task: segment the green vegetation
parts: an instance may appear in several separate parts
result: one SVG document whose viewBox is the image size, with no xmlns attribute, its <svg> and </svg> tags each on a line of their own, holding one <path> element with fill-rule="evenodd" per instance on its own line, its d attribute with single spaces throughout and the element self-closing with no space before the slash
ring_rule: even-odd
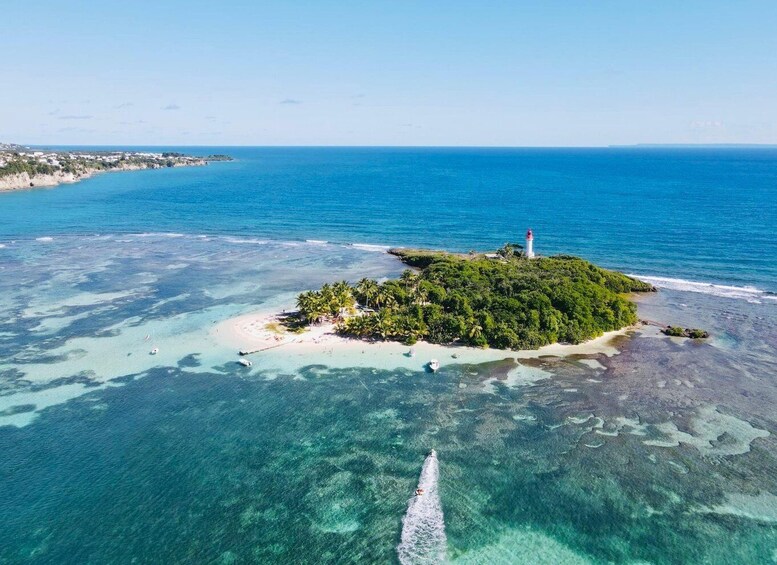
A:
<svg viewBox="0 0 777 565">
<path fill-rule="evenodd" d="M 158 154 L 127 152 L 119 152 L 49 151 L 33 152 L 26 148 L 19 148 L 24 151 L 17 150 L 16 146 L 3 146 L 12 148 L 11 150 L 0 148 L 0 178 L 27 173 L 31 179 L 39 175 L 71 174 L 76 178 L 96 172 L 115 170 L 137 169 L 200 165 L 213 161 L 230 161 L 233 159 L 227 155 L 210 155 L 206 157 L 189 156 L 178 152 L 166 152 Z"/>
<path fill-rule="evenodd" d="M 18 157 L 10 161 L 0 168 L 0 178 L 6 176 L 20 174 L 27 172 L 31 177 L 35 175 L 46 175 L 53 174 L 56 169 L 52 166 L 46 163 L 42 163 L 32 159 L 26 159 Z"/>
<path fill-rule="evenodd" d="M 206 157 L 191 156 L 176 152 L 149 153 L 145 152 L 99 151 L 70 150 L 66 151 L 48 150 L 34 150 L 30 148 L 9 144 L 0 144 L 0 180 L 4 184 L 3 189 L 26 188 L 41 183 L 51 185 L 53 180 L 38 178 L 44 176 L 55 176 L 53 184 L 67 180 L 77 180 L 97 172 L 117 170 L 152 169 L 168 167 L 205 165 L 213 161 L 232 161 L 231 156 L 220 154 L 210 155 Z M 29 177 L 29 181 L 23 178 L 25 174 Z"/>
<path fill-rule="evenodd" d="M 297 299 L 297 304 L 302 320 L 307 323 L 317 323 L 326 318 L 331 319 L 355 313 L 356 300 L 353 289 L 347 282 L 342 281 L 332 284 L 326 284 L 318 291 L 310 291 L 300 294 Z"/>
<path fill-rule="evenodd" d="M 709 333 L 704 330 L 696 328 L 685 328 L 677 326 L 668 326 L 660 331 L 666 335 L 673 337 L 683 337 L 695 339 L 703 339 L 709 337 Z"/>
<path fill-rule="evenodd" d="M 302 293 L 298 298 L 299 321 L 304 324 L 315 323 L 325 319 L 336 320 L 338 333 L 361 338 L 393 340 L 411 344 L 420 339 L 439 344 L 459 343 L 467 345 L 508 349 L 533 349 L 555 342 L 578 343 L 637 322 L 636 306 L 625 297 L 624 293 L 654 291 L 652 286 L 621 274 L 603 269 L 577 257 L 561 256 L 529 260 L 524 257 L 518 246 L 506 245 L 495 258 L 479 254 L 463 254 L 418 250 L 390 250 L 407 264 L 419 268 L 419 273 L 407 269 L 398 280 L 390 280 L 380 284 L 370 279 L 363 279 L 353 286 L 344 281 L 325 285 L 321 290 Z"/>
</svg>

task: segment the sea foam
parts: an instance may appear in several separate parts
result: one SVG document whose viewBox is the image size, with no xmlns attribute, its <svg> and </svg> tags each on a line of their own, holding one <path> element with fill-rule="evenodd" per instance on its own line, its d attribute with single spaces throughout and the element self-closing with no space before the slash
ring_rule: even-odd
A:
<svg viewBox="0 0 777 565">
<path fill-rule="evenodd" d="M 777 294 L 751 286 L 743 286 L 723 285 L 665 277 L 635 275 L 631 274 L 630 276 L 664 289 L 700 293 L 707 294 L 720 297 L 745 300 L 752 303 L 759 303 L 763 300 L 768 300 L 777 301 Z"/>
<path fill-rule="evenodd" d="M 399 561 L 403 564 L 441 563 L 445 561 L 447 544 L 442 508 L 438 490 L 439 469 L 437 455 L 431 454 L 425 459 L 417 487 L 423 490 L 423 494 L 409 499 L 408 508 L 404 517 L 400 543 L 397 548 Z"/>
<path fill-rule="evenodd" d="M 383 253 L 392 247 L 391 246 L 371 244 L 357 243 L 352 243 L 351 247 L 362 250 L 367 251 L 379 252 Z"/>
<path fill-rule="evenodd" d="M 233 237 L 230 236 L 222 238 L 229 243 L 240 244 L 248 244 L 265 245 L 269 243 L 269 240 L 264 239 L 250 238 L 245 238 Z"/>
</svg>

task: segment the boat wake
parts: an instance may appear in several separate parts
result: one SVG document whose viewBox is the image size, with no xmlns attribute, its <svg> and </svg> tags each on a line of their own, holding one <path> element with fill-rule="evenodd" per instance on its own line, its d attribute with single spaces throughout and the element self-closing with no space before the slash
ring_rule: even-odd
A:
<svg viewBox="0 0 777 565">
<path fill-rule="evenodd" d="M 745 300 L 752 303 L 760 303 L 764 300 L 772 301 L 776 301 L 777 297 L 774 293 L 751 286 L 737 286 L 713 284 L 665 277 L 661 277 L 637 275 L 628 275 L 643 281 L 650 283 L 657 287 L 672 290 L 701 293 L 721 297 Z"/>
<path fill-rule="evenodd" d="M 426 458 L 419 478 L 417 494 L 409 500 L 407 510 L 404 517 L 400 543 L 397 548 L 399 561 L 404 565 L 412 564 L 440 563 L 445 561 L 447 544 L 442 508 L 438 490 L 438 481 L 439 473 L 437 456 L 434 450 Z"/>
</svg>

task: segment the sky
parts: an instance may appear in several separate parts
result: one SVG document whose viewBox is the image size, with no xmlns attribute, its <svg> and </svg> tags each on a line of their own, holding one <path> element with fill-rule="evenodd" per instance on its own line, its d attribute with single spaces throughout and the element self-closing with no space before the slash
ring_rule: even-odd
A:
<svg viewBox="0 0 777 565">
<path fill-rule="evenodd" d="M 643 143 L 777 143 L 777 1 L 658 0 L 536 1 L 326 0 L 310 1 L 94 1 L 2 0 L 0 46 L 0 141 L 30 144 L 191 145 L 594 146 Z"/>
</svg>

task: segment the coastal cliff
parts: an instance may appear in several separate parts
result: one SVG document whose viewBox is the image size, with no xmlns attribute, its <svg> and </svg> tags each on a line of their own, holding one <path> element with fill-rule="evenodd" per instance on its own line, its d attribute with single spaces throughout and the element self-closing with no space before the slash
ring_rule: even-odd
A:
<svg viewBox="0 0 777 565">
<path fill-rule="evenodd" d="M 46 187 L 55 186 L 64 183 L 70 183 L 77 182 L 81 178 L 72 173 L 68 173 L 58 172 L 50 174 L 30 175 L 27 171 L 19 173 L 0 177 L 0 191 L 8 191 L 34 187 Z"/>
<path fill-rule="evenodd" d="M 52 187 L 61 184 L 74 183 L 89 178 L 97 173 L 104 172 L 130 171 L 157 168 L 162 168 L 162 165 L 150 164 L 126 164 L 109 169 L 99 168 L 87 168 L 78 173 L 59 171 L 46 174 L 31 174 L 26 171 L 19 173 L 0 177 L 0 191 L 8 191 L 39 187 Z M 207 161 L 201 159 L 184 163 L 174 163 L 171 167 L 194 166 L 202 166 L 207 165 Z"/>
<path fill-rule="evenodd" d="M 18 146 L 1 146 L 0 151 L 0 191 L 9 191 L 41 187 L 51 187 L 66 183 L 74 183 L 102 172 L 126 171 L 207 165 L 211 161 L 225 161 L 233 159 L 224 155 L 215 155 L 200 157 L 168 152 L 163 153 L 115 151 L 111 152 L 61 151 L 36 151 Z"/>
</svg>

